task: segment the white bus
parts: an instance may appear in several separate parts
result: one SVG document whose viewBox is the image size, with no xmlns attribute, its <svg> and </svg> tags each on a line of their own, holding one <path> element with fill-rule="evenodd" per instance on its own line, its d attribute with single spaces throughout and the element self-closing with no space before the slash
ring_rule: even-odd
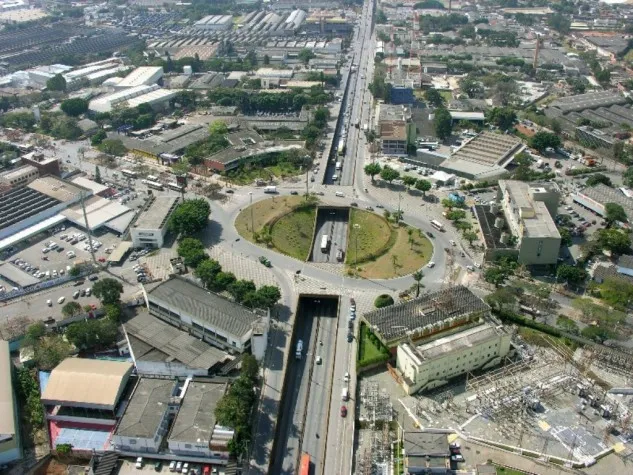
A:
<svg viewBox="0 0 633 475">
<path fill-rule="evenodd" d="M 342 138 L 339 142 L 338 147 L 338 155 L 340 156 L 344 155 L 345 151 L 345 142 Z"/>
<path fill-rule="evenodd" d="M 121 173 L 123 176 L 136 179 L 138 175 L 137 173 L 127 169 L 123 169 L 122 168 Z"/>
<path fill-rule="evenodd" d="M 432 226 L 436 228 L 438 230 L 443 232 L 444 230 L 444 226 L 443 224 L 436 220 L 431 220 L 430 222 Z"/>
<path fill-rule="evenodd" d="M 147 180 L 151 181 L 158 182 L 159 178 L 158 176 L 151 175 L 147 175 Z"/>
<path fill-rule="evenodd" d="M 321 246 L 321 251 L 325 253 L 326 252 L 329 250 L 330 243 L 330 239 L 328 235 L 324 235 L 323 237 L 322 235 Z"/>
<path fill-rule="evenodd" d="M 181 192 L 184 190 L 184 187 L 175 182 L 170 182 L 166 184 L 168 188 L 176 191 Z"/>
<path fill-rule="evenodd" d="M 341 161 L 337 161 L 335 166 L 336 170 L 341 170 L 342 168 L 342 163 Z"/>
<path fill-rule="evenodd" d="M 162 191 L 164 188 L 163 184 L 160 183 L 156 181 L 145 179 L 147 180 L 142 180 L 143 185 L 144 184 L 149 188 L 150 188 Z"/>
</svg>

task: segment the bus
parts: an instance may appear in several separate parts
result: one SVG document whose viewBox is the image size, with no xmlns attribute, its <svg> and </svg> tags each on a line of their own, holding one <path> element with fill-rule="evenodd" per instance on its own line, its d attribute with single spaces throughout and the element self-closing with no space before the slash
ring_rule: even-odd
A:
<svg viewBox="0 0 633 475">
<path fill-rule="evenodd" d="M 342 168 L 342 163 L 341 161 L 337 161 L 335 167 L 336 170 L 341 170 Z"/>
<path fill-rule="evenodd" d="M 143 185 L 144 184 L 149 188 L 159 190 L 161 191 L 164 190 L 164 186 L 160 183 L 156 181 L 145 179 L 147 180 L 142 180 Z"/>
<path fill-rule="evenodd" d="M 158 176 L 151 175 L 147 175 L 147 180 L 151 181 L 158 182 L 159 178 Z"/>
<path fill-rule="evenodd" d="M 168 182 L 166 186 L 170 189 L 174 190 L 175 191 L 182 192 L 184 191 L 184 187 L 175 182 Z"/>
<path fill-rule="evenodd" d="M 432 151 L 437 149 L 438 147 L 439 149 L 439 143 L 436 141 L 424 141 L 422 140 L 417 142 L 417 147 L 420 148 L 428 149 Z"/>
<path fill-rule="evenodd" d="M 444 230 L 444 225 L 438 221 L 436 220 L 431 220 L 430 222 L 432 226 L 438 230 L 443 232 Z"/>
<path fill-rule="evenodd" d="M 310 467 L 310 455 L 306 453 L 303 453 L 301 457 L 300 465 L 298 475 L 309 475 Z"/>
<path fill-rule="evenodd" d="M 136 179 L 138 175 L 137 173 L 127 169 L 122 169 L 121 172 L 122 175 L 129 178 L 132 178 Z"/>
<path fill-rule="evenodd" d="M 340 156 L 344 155 L 345 151 L 345 144 L 344 140 L 340 140 L 338 146 L 338 155 Z"/>
<path fill-rule="evenodd" d="M 330 244 L 330 239 L 328 235 L 324 235 L 323 237 L 322 235 L 321 246 L 321 250 L 323 253 L 328 252 Z"/>
</svg>

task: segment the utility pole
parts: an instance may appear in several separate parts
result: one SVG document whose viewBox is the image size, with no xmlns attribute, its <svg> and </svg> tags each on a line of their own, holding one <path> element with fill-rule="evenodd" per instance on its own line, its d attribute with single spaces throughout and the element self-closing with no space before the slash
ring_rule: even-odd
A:
<svg viewBox="0 0 633 475">
<path fill-rule="evenodd" d="M 87 232 L 89 245 L 90 247 L 90 251 L 93 263 L 96 267 L 97 263 L 93 245 L 92 236 L 88 221 L 87 214 L 85 206 L 85 193 L 82 189 L 80 192 L 80 199 L 84 220 L 85 225 Z"/>
</svg>

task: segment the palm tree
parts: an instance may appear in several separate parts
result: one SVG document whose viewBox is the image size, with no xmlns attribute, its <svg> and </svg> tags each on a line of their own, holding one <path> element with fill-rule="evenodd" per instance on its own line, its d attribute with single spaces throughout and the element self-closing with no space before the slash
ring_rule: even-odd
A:
<svg viewBox="0 0 633 475">
<path fill-rule="evenodd" d="M 412 276 L 416 283 L 417 283 L 416 294 L 416 298 L 419 297 L 420 290 L 421 284 L 422 286 L 421 281 L 424 275 L 421 269 L 418 271 L 413 273 Z"/>
</svg>

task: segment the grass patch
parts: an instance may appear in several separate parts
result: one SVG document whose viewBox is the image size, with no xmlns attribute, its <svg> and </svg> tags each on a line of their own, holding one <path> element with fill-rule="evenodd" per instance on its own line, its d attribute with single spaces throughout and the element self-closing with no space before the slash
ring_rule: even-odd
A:
<svg viewBox="0 0 633 475">
<path fill-rule="evenodd" d="M 451 102 L 453 97 L 451 92 L 449 91 L 440 91 L 440 95 L 444 98 L 446 104 L 450 103 Z"/>
<path fill-rule="evenodd" d="M 243 167 L 231 172 L 227 173 L 226 177 L 232 183 L 240 185 L 251 185 L 258 179 L 268 182 L 276 178 L 283 178 L 297 175 L 304 172 L 290 163 L 284 162 L 266 167 L 258 167 L 254 166 L 250 167 Z"/>
<path fill-rule="evenodd" d="M 309 206 L 311 207 L 306 206 L 289 213 L 277 220 L 272 227 L 271 233 L 273 246 L 278 251 L 301 260 L 305 261 L 309 255 L 314 231 L 314 226 L 316 214 L 316 205 Z"/>
<path fill-rule="evenodd" d="M 513 469 L 502 467 L 496 467 L 496 474 L 499 475 L 523 475 L 526 473 L 524 472 L 518 471 Z"/>
<path fill-rule="evenodd" d="M 388 222 L 382 217 L 376 214 L 351 207 L 350 211 L 348 247 L 347 251 L 346 260 L 348 264 L 361 263 L 372 258 L 380 255 L 388 245 L 391 240 L 395 241 L 395 233 L 391 228 Z M 358 249 L 358 255 L 355 253 Z"/>
<path fill-rule="evenodd" d="M 252 214 L 251 207 L 244 208 L 237 217 L 235 221 L 235 226 L 237 231 L 240 236 L 252 242 L 255 242 L 251 225 L 251 216 L 253 221 L 253 226 L 256 232 L 260 232 L 264 226 L 286 214 L 306 200 L 301 196 L 289 195 L 291 196 L 279 196 L 257 202 L 252 205 Z"/>
<path fill-rule="evenodd" d="M 386 361 L 389 357 L 389 351 L 370 330 L 364 323 L 361 323 L 360 328 L 360 334 L 358 354 L 358 362 L 359 366 L 366 366 L 381 361 Z"/>
<path fill-rule="evenodd" d="M 366 262 L 358 266 L 358 273 L 361 277 L 371 279 L 386 279 L 413 273 L 426 265 L 431 259 L 433 252 L 433 247 L 429 239 L 417 229 L 405 227 L 399 227 L 393 232 L 394 236 L 393 243 L 386 253 L 372 261 Z M 350 241 L 350 251 L 353 246 L 353 241 Z"/>
</svg>

